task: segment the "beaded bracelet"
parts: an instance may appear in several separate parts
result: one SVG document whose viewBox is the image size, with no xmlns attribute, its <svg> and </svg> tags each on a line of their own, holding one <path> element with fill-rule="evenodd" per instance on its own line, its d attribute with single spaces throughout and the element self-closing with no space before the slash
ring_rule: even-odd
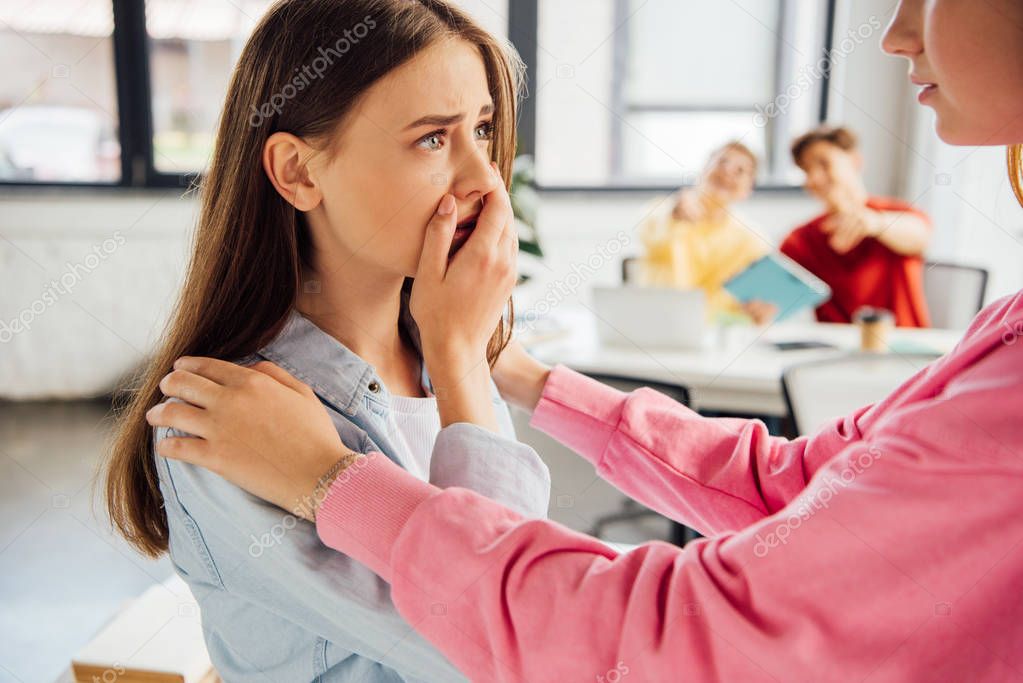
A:
<svg viewBox="0 0 1023 683">
<path fill-rule="evenodd" d="M 330 487 L 337 478 L 342 473 L 356 461 L 361 455 L 352 451 L 348 451 L 343 455 L 318 479 L 312 495 L 312 505 L 310 510 L 312 521 L 316 523 L 316 514 L 320 505 L 325 498 Z"/>
</svg>

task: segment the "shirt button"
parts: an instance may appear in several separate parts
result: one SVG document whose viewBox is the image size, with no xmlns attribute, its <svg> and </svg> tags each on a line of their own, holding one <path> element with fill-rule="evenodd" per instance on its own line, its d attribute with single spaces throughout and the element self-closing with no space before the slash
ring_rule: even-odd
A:
<svg viewBox="0 0 1023 683">
<path fill-rule="evenodd" d="M 371 381 L 368 385 L 369 391 L 373 393 L 379 393 L 380 389 L 379 383 L 375 381 Z"/>
</svg>

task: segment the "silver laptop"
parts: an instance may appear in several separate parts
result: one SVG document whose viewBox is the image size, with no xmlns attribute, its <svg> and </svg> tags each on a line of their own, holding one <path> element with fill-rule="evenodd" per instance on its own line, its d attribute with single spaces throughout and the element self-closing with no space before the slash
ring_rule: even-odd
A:
<svg viewBox="0 0 1023 683">
<path fill-rule="evenodd" d="M 703 290 L 684 290 L 665 288 L 624 286 L 620 287 L 593 287 L 593 300 L 597 321 L 598 338 L 602 344 L 632 348 L 655 348 L 698 349 L 703 346 L 706 328 L 706 298 Z"/>
</svg>

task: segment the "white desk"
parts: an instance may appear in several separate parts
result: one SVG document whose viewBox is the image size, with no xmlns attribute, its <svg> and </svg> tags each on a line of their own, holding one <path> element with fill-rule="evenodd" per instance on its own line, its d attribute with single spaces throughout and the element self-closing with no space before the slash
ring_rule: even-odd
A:
<svg viewBox="0 0 1023 683">
<path fill-rule="evenodd" d="M 858 350 L 860 340 L 859 328 L 851 325 L 808 323 L 780 323 L 764 328 L 742 327 L 710 330 L 706 347 L 698 351 L 632 347 L 604 347 L 597 340 L 595 320 L 588 310 L 580 308 L 558 312 L 554 322 L 564 330 L 545 339 L 541 332 L 522 335 L 523 342 L 535 356 L 550 364 L 561 363 L 583 373 L 606 374 L 684 386 L 689 390 L 692 406 L 697 409 L 781 417 L 787 414 L 781 386 L 782 373 L 787 366 Z M 894 329 L 889 337 L 889 349 L 894 353 L 932 352 L 936 357 L 950 351 L 962 335 L 959 330 Z M 811 340 L 830 343 L 839 349 L 777 350 L 770 342 Z"/>
</svg>

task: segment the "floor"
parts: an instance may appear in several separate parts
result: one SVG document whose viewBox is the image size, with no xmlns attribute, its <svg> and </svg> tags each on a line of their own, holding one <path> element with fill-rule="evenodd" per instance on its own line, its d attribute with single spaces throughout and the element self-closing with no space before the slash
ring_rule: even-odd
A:
<svg viewBox="0 0 1023 683">
<path fill-rule="evenodd" d="M 94 485 L 96 469 L 109 431 L 108 405 L 104 402 L 77 402 L 69 403 L 0 403 L 0 606 L 0 682 L 52 682 L 65 674 L 72 656 L 129 599 L 143 592 L 148 586 L 171 575 L 169 560 L 149 561 L 142 558 L 111 532 Z"/>
<path fill-rule="evenodd" d="M 69 659 L 131 598 L 172 574 L 169 560 L 149 561 L 136 554 L 110 530 L 95 483 L 98 465 L 110 432 L 109 405 L 104 401 L 52 403 L 0 403 L 0 683 L 47 683 L 68 680 Z M 520 437 L 534 445 L 545 456 L 552 473 L 551 517 L 572 528 L 589 532 L 600 515 L 617 510 L 624 498 L 596 476 L 592 466 L 526 426 L 522 415 L 516 419 Z M 652 515 L 643 521 L 609 526 L 605 538 L 611 542 L 636 543 L 668 535 L 668 523 Z"/>
</svg>

